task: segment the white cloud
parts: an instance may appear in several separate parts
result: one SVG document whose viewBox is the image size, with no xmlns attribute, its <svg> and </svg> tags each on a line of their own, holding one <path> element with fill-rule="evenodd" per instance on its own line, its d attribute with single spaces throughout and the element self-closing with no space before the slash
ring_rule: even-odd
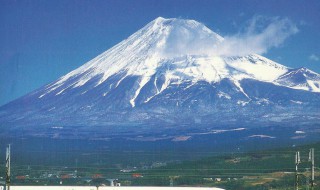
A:
<svg viewBox="0 0 320 190">
<path fill-rule="evenodd" d="M 255 53 L 260 54 L 266 53 L 270 49 L 282 45 L 285 40 L 292 35 L 298 32 L 297 26 L 289 19 L 269 18 L 259 16 L 253 18 L 249 23 L 247 27 L 243 32 L 236 35 L 230 36 L 225 37 L 223 42 L 216 48 L 214 54 L 221 55 L 229 56 L 246 55 Z"/>
<path fill-rule="evenodd" d="M 252 54 L 262 54 L 267 53 L 269 49 L 281 46 L 288 37 L 298 32 L 297 26 L 290 20 L 286 18 L 268 18 L 260 16 L 256 16 L 248 22 L 246 27 L 242 31 L 235 35 L 227 36 L 222 39 L 213 37 L 208 37 L 209 31 L 201 25 L 187 24 L 189 25 L 177 25 L 171 29 L 170 34 L 164 42 L 157 45 L 164 50 L 161 51 L 162 56 L 171 57 L 178 55 L 188 54 L 191 55 L 198 55 L 229 56 L 242 56 Z M 186 21 L 178 21 L 182 23 Z"/>
<path fill-rule="evenodd" d="M 315 55 L 316 54 L 311 54 L 309 57 L 310 60 L 313 61 L 319 61 L 320 60 L 319 56 Z"/>
</svg>

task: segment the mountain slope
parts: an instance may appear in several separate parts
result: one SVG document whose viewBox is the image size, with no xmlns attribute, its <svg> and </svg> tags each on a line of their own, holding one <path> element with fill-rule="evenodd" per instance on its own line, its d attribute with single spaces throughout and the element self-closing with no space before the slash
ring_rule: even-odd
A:
<svg viewBox="0 0 320 190">
<path fill-rule="evenodd" d="M 276 81 L 277 82 L 281 85 L 287 86 L 292 88 L 297 89 L 305 90 L 315 92 L 320 92 L 320 75 L 306 68 L 300 68 L 298 69 L 291 69 L 286 73 L 279 77 Z"/>
<path fill-rule="evenodd" d="M 188 125 L 195 124 L 204 125 L 247 124 L 254 125 L 258 123 L 262 125 L 286 121 L 319 122 L 319 111 L 320 95 L 319 90 L 320 78 L 318 74 L 306 69 L 295 70 L 282 65 L 256 54 L 239 57 L 228 57 L 214 55 L 214 51 L 224 39 L 200 23 L 193 20 L 171 19 L 166 19 L 159 17 L 126 39 L 82 66 L 62 77 L 56 81 L 0 108 L 0 120 L 5 127 L 16 126 L 61 126 L 93 126 L 150 124 L 155 125 Z"/>
</svg>

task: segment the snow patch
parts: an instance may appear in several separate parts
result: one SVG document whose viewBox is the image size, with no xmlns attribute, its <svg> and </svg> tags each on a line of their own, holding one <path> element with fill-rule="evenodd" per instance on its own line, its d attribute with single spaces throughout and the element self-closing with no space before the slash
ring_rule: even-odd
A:
<svg viewBox="0 0 320 190">
<path fill-rule="evenodd" d="M 320 81 L 315 81 L 307 80 L 307 84 L 310 86 L 311 90 L 311 91 L 316 92 L 320 92 Z"/>
<path fill-rule="evenodd" d="M 240 82 L 237 80 L 233 80 L 234 83 L 240 92 L 242 92 L 250 101 L 251 99 L 245 92 L 241 86 Z"/>
<path fill-rule="evenodd" d="M 150 79 L 150 77 L 143 77 L 140 82 L 139 85 L 139 86 L 135 93 L 133 97 L 130 101 L 131 106 L 134 107 L 135 107 L 135 100 L 138 96 L 139 95 L 141 90 Z"/>
<path fill-rule="evenodd" d="M 246 73 L 253 78 L 257 79 L 262 81 L 271 82 L 275 80 L 280 76 L 287 72 L 288 68 L 284 66 L 274 62 L 264 57 L 257 55 L 258 54 L 249 55 L 249 56 L 230 58 L 226 58 L 226 60 L 229 66 L 244 73 Z"/>
<path fill-rule="evenodd" d="M 192 133 L 189 135 L 201 135 L 214 134 L 218 134 L 227 132 L 242 131 L 247 129 L 245 128 L 237 128 L 233 129 L 222 129 L 212 130 L 207 132 L 199 133 Z"/>
<path fill-rule="evenodd" d="M 265 104 L 270 104 L 271 103 L 270 100 L 263 98 L 262 98 L 258 100 L 257 103 L 258 105 Z"/>
<path fill-rule="evenodd" d="M 55 107 L 51 107 L 53 108 L 48 109 L 48 111 L 51 111 L 57 108 Z"/>
<path fill-rule="evenodd" d="M 244 101 L 238 100 L 237 103 L 239 105 L 244 106 L 248 104 L 250 102 L 246 102 Z"/>
<path fill-rule="evenodd" d="M 218 94 L 217 94 L 219 98 L 223 97 L 230 100 L 232 98 L 227 94 L 225 93 L 220 91 Z"/>
<path fill-rule="evenodd" d="M 290 100 L 290 102 L 297 104 L 303 104 L 303 102 L 299 101 Z"/>
<path fill-rule="evenodd" d="M 174 142 L 186 141 L 190 139 L 192 137 L 190 136 L 177 136 L 179 137 L 175 137 L 171 140 Z"/>
<path fill-rule="evenodd" d="M 248 137 L 251 138 L 269 138 L 272 139 L 277 137 L 265 135 L 252 135 Z"/>
</svg>

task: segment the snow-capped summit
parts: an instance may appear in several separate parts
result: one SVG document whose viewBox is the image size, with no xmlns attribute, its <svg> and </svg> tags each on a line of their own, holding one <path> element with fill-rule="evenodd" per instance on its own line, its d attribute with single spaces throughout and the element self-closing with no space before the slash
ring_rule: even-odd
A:
<svg viewBox="0 0 320 190">
<path fill-rule="evenodd" d="M 166 19 L 159 17 L 132 35 L 128 38 L 77 69 L 64 76 L 54 84 L 50 86 L 49 91 L 54 90 L 70 79 L 74 76 L 81 76 L 78 81 L 76 81 L 70 86 L 67 88 L 72 88 L 82 86 L 92 78 L 96 76 L 101 76 L 96 85 L 101 84 L 111 76 L 115 74 L 124 72 L 128 75 L 143 76 L 142 83 L 147 81 L 156 71 L 157 69 L 165 66 L 168 62 L 163 60 L 171 59 L 174 61 L 178 60 L 179 61 L 184 60 L 183 56 L 190 55 L 196 56 L 207 54 L 208 48 L 212 48 L 222 41 L 222 37 L 212 31 L 202 24 L 193 20 L 173 19 Z M 184 69 L 180 63 L 178 67 Z"/>
<path fill-rule="evenodd" d="M 320 105 L 320 91 L 320 78 L 318 74 L 306 69 L 292 69 L 256 54 L 241 56 L 222 56 L 214 53 L 225 39 L 195 20 L 174 19 L 167 19 L 159 17 L 121 42 L 80 67 L 60 78 L 56 81 L 0 108 L 0 120 L 7 124 L 28 123 L 36 120 L 40 125 L 52 125 L 52 124 L 98 126 L 110 124 L 158 122 L 159 121 L 174 123 L 189 123 L 198 122 L 203 123 L 222 122 L 221 118 L 233 118 L 229 121 L 246 116 L 249 120 L 265 115 L 267 111 L 282 112 L 286 107 L 302 107 L 306 105 Z M 300 115 L 299 111 L 292 108 L 290 112 Z M 309 114 L 305 112 L 301 114 Z"/>
<path fill-rule="evenodd" d="M 278 64 L 259 55 L 251 55 L 244 57 L 222 57 L 214 55 L 214 51 L 217 47 L 224 39 L 199 22 L 193 20 L 173 19 L 166 19 L 159 17 L 132 35 L 128 38 L 77 69 L 64 76 L 54 83 L 49 85 L 44 93 L 39 95 L 40 99 L 50 93 L 57 95 L 65 93 L 70 89 L 81 87 L 94 78 L 98 78 L 92 88 L 99 86 L 109 78 L 114 75 L 122 74 L 121 78 L 118 82 L 116 86 L 118 86 L 122 80 L 128 76 L 139 76 L 139 81 L 135 93 L 130 102 L 133 108 L 135 105 L 135 99 L 139 94 L 140 90 L 149 82 L 154 75 L 160 76 L 166 81 L 157 91 L 154 95 L 158 94 L 166 88 L 171 83 L 182 83 L 182 81 L 191 81 L 195 83 L 199 81 L 205 81 L 210 83 L 219 81 L 225 78 L 229 78 L 236 82 L 244 78 L 251 78 L 266 81 L 272 81 L 288 71 L 286 67 Z M 73 80 L 76 75 L 78 80 Z M 91 89 L 86 89 L 84 92 Z"/>
</svg>

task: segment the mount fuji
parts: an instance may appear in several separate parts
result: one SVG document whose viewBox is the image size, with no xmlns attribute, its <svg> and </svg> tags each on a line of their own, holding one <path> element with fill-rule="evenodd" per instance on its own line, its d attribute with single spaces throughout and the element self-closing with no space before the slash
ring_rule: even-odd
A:
<svg viewBox="0 0 320 190">
<path fill-rule="evenodd" d="M 225 39 L 197 21 L 180 19 L 167 19 L 159 17 L 129 37 L 85 64 L 53 82 L 16 100 L 5 105 L 0 108 L 0 121 L 2 129 L 35 127 L 40 128 L 74 126 L 99 127 L 110 126 L 116 130 L 124 126 L 139 130 L 139 126 L 146 128 L 153 126 L 160 130 L 165 126 L 184 128 L 195 126 L 253 126 L 290 125 L 320 125 L 320 75 L 306 68 L 292 69 L 256 54 L 237 56 L 218 55 L 216 52 Z"/>
</svg>

